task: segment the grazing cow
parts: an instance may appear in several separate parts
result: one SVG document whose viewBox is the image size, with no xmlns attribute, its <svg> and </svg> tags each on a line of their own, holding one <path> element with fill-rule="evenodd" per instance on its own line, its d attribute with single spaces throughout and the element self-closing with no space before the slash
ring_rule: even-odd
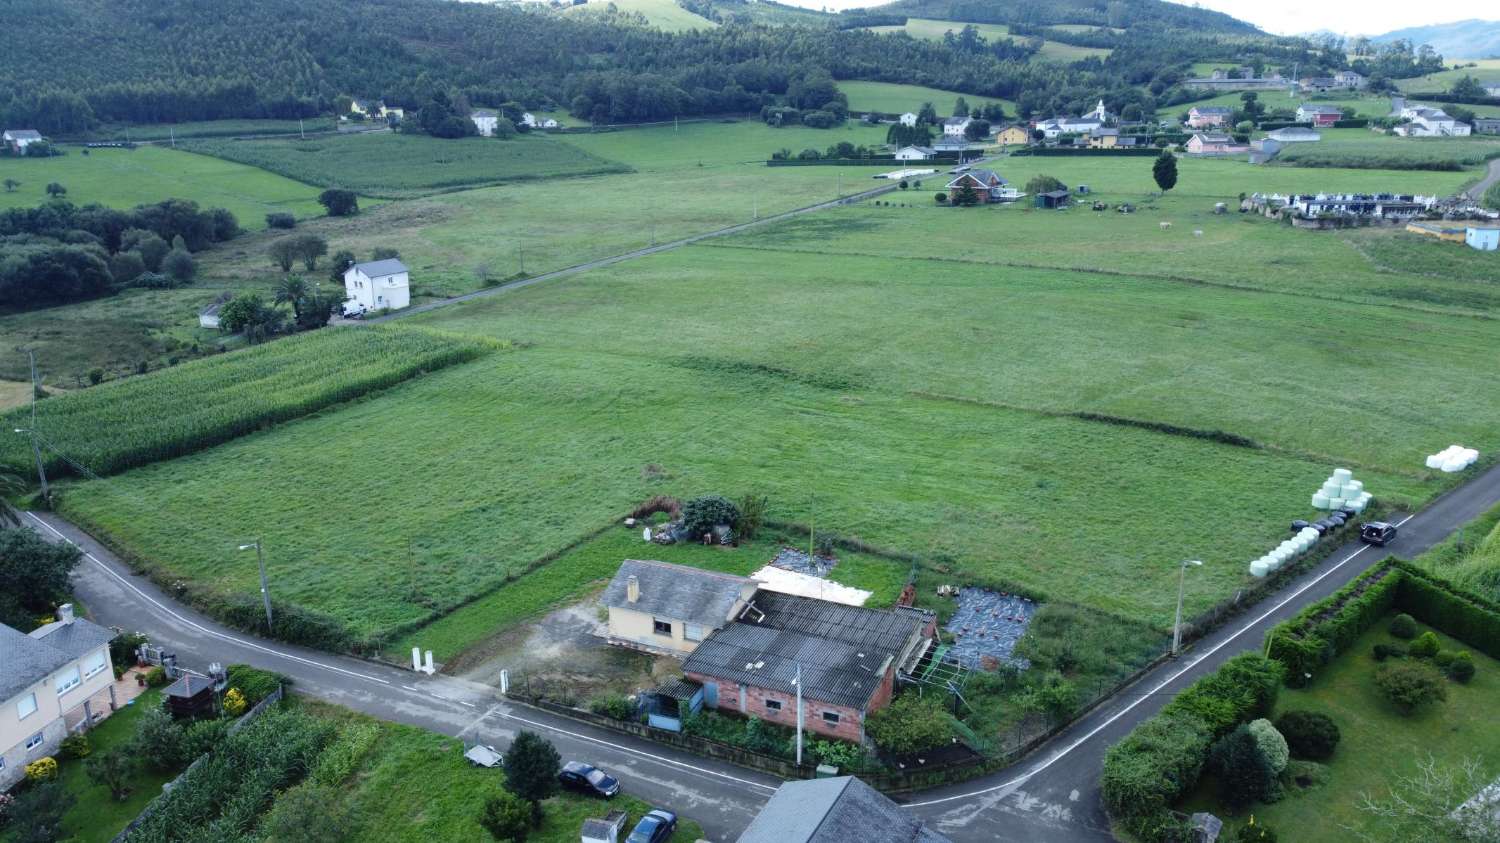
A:
<svg viewBox="0 0 1500 843">
<path fill-rule="evenodd" d="M 1166 230 L 1172 228 L 1172 223 L 1168 221 L 1163 221 L 1159 223 L 1160 230 Z"/>
</svg>

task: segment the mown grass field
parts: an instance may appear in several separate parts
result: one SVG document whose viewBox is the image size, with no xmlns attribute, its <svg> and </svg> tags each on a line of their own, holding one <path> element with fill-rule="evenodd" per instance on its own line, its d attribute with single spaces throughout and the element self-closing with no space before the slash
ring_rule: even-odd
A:
<svg viewBox="0 0 1500 843">
<path fill-rule="evenodd" d="M 179 145 L 201 154 L 248 164 L 311 185 L 342 188 L 381 198 L 403 198 L 506 182 L 625 171 L 622 165 L 592 156 L 557 138 L 520 136 L 507 141 L 477 137 L 446 140 L 427 136 L 386 132 L 311 139 L 201 139 Z"/>
<path fill-rule="evenodd" d="M 972 109 L 988 103 L 1000 103 L 1010 118 L 1015 115 L 1016 106 L 1014 102 L 1002 99 L 965 94 L 921 86 L 892 83 L 851 80 L 838 82 L 838 87 L 848 98 L 850 110 L 854 112 L 873 111 L 896 114 L 918 111 L 923 103 L 931 102 L 939 115 L 944 116 L 950 114 L 957 99 L 962 96 Z"/>
<path fill-rule="evenodd" d="M 1445 91 L 1455 82 L 1467 75 L 1481 82 L 1491 84 L 1500 84 L 1500 58 L 1466 60 L 1463 64 L 1473 64 L 1477 66 L 1446 70 L 1423 76 L 1394 80 L 1400 90 L 1422 92 Z"/>
<path fill-rule="evenodd" d="M 1407 644 L 1387 634 L 1388 621 L 1382 621 L 1324 670 L 1309 689 L 1283 689 L 1277 704 L 1277 713 L 1293 709 L 1318 711 L 1331 717 L 1340 729 L 1341 740 L 1326 768 L 1328 783 L 1298 793 L 1297 788 L 1279 803 L 1253 806 L 1256 822 L 1270 827 L 1285 839 L 1328 840 L 1354 839 L 1353 833 L 1371 834 L 1374 840 L 1390 840 L 1384 820 L 1359 810 L 1362 794 L 1385 801 L 1403 776 L 1415 776 L 1418 762 L 1432 758 L 1450 766 L 1468 758 L 1478 759 L 1491 775 L 1500 771 L 1500 730 L 1494 729 L 1494 700 L 1500 692 L 1500 663 L 1438 631 L 1444 649 L 1469 650 L 1478 670 L 1469 684 L 1446 682 L 1448 699 L 1410 716 L 1402 716 L 1382 698 L 1373 680 L 1378 665 L 1370 654 L 1375 643 Z M 1207 775 L 1185 810 L 1212 810 L 1225 817 L 1212 795 L 1215 784 Z M 1248 816 L 1228 818 L 1226 827 L 1242 825 Z"/>
<path fill-rule="evenodd" d="M 1309 103 L 1355 108 L 1357 118 L 1385 117 L 1391 113 L 1390 100 L 1388 96 L 1365 95 L 1335 96 L 1331 94 L 1320 94 L 1288 93 L 1285 89 L 1255 91 L 1258 101 L 1268 110 L 1280 108 L 1295 110 L 1300 104 Z M 1160 108 L 1157 114 L 1159 119 L 1177 120 L 1193 106 L 1225 106 L 1236 108 L 1243 106 L 1242 92 L 1235 91 L 1205 97 L 1201 99 Z"/>
<path fill-rule="evenodd" d="M 872 31 L 884 33 L 904 32 L 914 38 L 941 41 L 950 29 L 956 36 L 965 26 L 973 25 L 987 41 L 1006 40 L 1018 40 L 1019 37 L 1011 35 L 1009 27 L 1001 24 L 977 23 L 973 24 L 957 21 L 917 18 L 909 18 L 905 26 L 885 26 L 867 27 Z M 1035 58 L 1039 60 L 1063 62 L 1075 62 L 1090 57 L 1106 57 L 1113 51 L 1107 48 L 1084 47 L 1044 39 L 1041 49 Z"/>
<path fill-rule="evenodd" d="M 303 120 L 255 119 L 240 119 L 190 122 L 171 124 L 105 125 L 88 133 L 89 140 L 108 141 L 169 141 L 175 139 L 253 135 L 299 135 L 303 133 L 319 133 L 336 131 L 337 121 L 331 117 L 316 117 Z"/>
<path fill-rule="evenodd" d="M 644 16 L 652 27 L 670 32 L 680 32 L 695 29 L 707 29 L 718 27 L 718 23 L 699 16 L 681 7 L 673 0 L 591 0 L 586 3 L 568 7 L 567 12 L 574 14 L 596 13 L 611 5 L 625 13 L 638 13 Z"/>
<path fill-rule="evenodd" d="M 1362 129 L 1325 129 L 1319 142 L 1288 144 L 1276 159 L 1276 163 L 1310 167 L 1350 167 L 1376 169 L 1399 167 L 1433 169 L 1479 165 L 1492 158 L 1500 157 L 1500 136 L 1476 136 L 1452 138 L 1407 138 L 1381 135 Z"/>
<path fill-rule="evenodd" d="M 97 474 L 110 474 L 132 466 L 173 458 L 391 386 L 423 373 L 475 359 L 496 346 L 398 326 L 379 326 L 363 330 L 324 329 L 224 355 L 197 360 L 147 376 L 135 377 L 43 400 L 35 409 L 35 424 L 51 448 L 45 457 L 53 475 L 70 472 L 69 460 Z M 0 438 L 0 464 L 24 472 L 34 460 L 28 442 L 16 436 Z M 13 427 L 32 425 L 32 410 L 23 406 L 0 417 L 0 421 Z"/>
<path fill-rule="evenodd" d="M 46 185 L 55 181 L 67 188 L 66 200 L 79 205 L 95 203 L 122 208 L 174 198 L 194 200 L 204 207 L 223 207 L 234 213 L 242 229 L 262 230 L 266 213 L 287 211 L 301 218 L 323 213 L 316 201 L 317 189 L 256 167 L 159 147 L 84 150 L 78 147 L 65 147 L 67 155 L 42 159 L 0 158 L 0 179 L 13 179 L 21 183 L 14 191 L 0 192 L 0 208 L 34 206 L 47 201 Z"/>
</svg>

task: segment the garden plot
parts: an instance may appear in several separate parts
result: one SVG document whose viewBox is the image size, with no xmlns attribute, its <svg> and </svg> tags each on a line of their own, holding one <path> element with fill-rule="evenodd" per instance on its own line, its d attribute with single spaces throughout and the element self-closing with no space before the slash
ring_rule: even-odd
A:
<svg viewBox="0 0 1500 843">
<path fill-rule="evenodd" d="M 827 578 L 837 563 L 835 558 L 828 556 L 813 556 L 806 552 L 790 547 L 783 547 L 770 564 L 776 568 L 821 578 Z"/>
<path fill-rule="evenodd" d="M 969 669 L 983 668 L 989 659 L 1024 670 L 1031 666 L 1027 659 L 1013 655 L 1016 645 L 1025 633 L 1038 605 L 1032 600 L 1017 595 L 966 586 L 959 591 L 956 610 L 945 628 L 954 640 L 947 655 Z"/>
</svg>

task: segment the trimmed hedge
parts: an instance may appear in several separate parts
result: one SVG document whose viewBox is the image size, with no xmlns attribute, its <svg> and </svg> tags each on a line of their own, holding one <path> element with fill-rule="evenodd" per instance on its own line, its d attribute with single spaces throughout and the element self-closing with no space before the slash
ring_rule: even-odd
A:
<svg viewBox="0 0 1500 843">
<path fill-rule="evenodd" d="M 1500 658 L 1500 605 L 1481 596 L 1458 588 L 1405 562 L 1396 562 L 1393 567 L 1401 573 L 1397 597 L 1398 606 L 1418 619 L 1494 658 Z"/>
<path fill-rule="evenodd" d="M 1295 617 L 1272 628 L 1267 634 L 1269 656 L 1284 665 L 1288 687 L 1301 687 L 1307 683 L 1307 675 L 1329 662 L 1337 653 L 1345 651 L 1372 625 L 1395 607 L 1401 575 L 1388 566 L 1379 566 L 1366 572 L 1332 595 L 1306 608 Z"/>
</svg>

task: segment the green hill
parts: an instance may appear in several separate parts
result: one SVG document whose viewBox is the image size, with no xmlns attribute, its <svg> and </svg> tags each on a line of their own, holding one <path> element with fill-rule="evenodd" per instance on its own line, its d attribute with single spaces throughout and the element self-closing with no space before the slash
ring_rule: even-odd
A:
<svg viewBox="0 0 1500 843">
<path fill-rule="evenodd" d="M 870 11 L 954 21 L 1048 27 L 1065 26 L 1075 30 L 1081 27 L 1124 29 L 1139 27 L 1182 29 L 1205 33 L 1248 35 L 1262 34 L 1256 27 L 1227 14 L 1161 0 L 1116 0 L 1107 4 L 1093 0 L 1051 0 L 1044 2 L 1029 0 L 898 0 Z"/>
</svg>

